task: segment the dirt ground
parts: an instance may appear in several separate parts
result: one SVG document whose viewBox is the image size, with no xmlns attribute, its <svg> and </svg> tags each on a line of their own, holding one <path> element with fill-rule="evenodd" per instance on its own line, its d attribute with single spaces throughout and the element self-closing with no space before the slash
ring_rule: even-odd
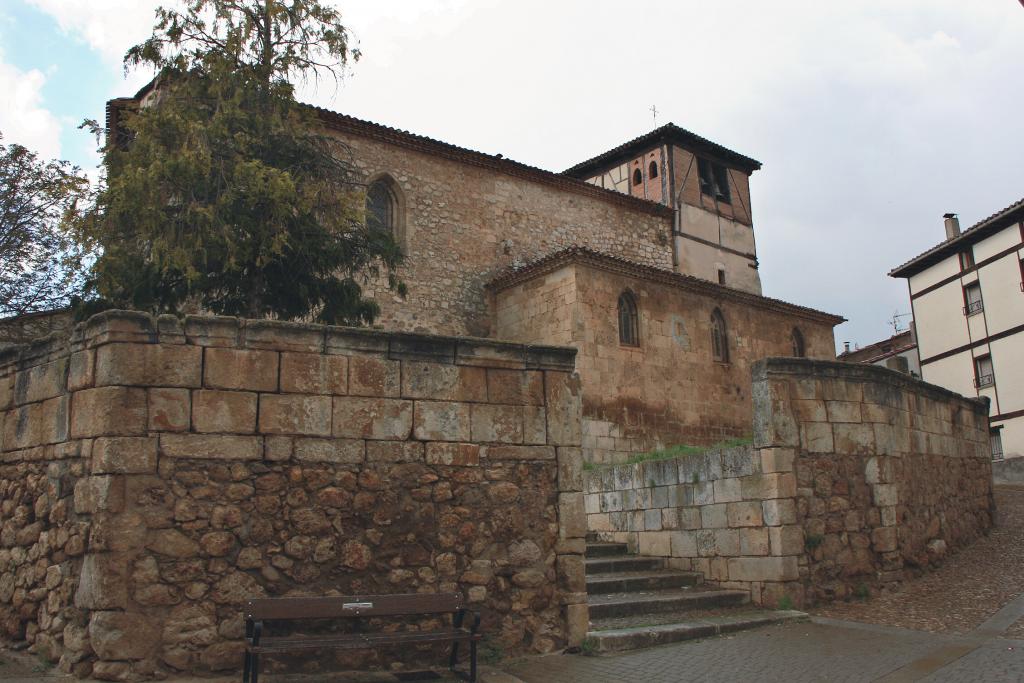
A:
<svg viewBox="0 0 1024 683">
<path fill-rule="evenodd" d="M 942 567 L 905 585 L 899 592 L 888 593 L 863 601 L 840 602 L 812 609 L 811 614 L 840 619 L 895 626 L 939 633 L 966 633 L 980 624 L 1013 598 L 1024 592 L 1024 488 L 996 487 L 995 492 L 997 511 L 996 525 L 989 535 L 947 559 Z M 1014 625 L 1007 634 L 1013 637 L 1024 637 L 1023 620 Z"/>
</svg>

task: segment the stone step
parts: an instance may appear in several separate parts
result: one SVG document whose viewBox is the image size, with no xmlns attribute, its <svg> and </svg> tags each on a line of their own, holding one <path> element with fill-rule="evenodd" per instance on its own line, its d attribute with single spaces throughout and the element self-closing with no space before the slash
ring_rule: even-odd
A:
<svg viewBox="0 0 1024 683">
<path fill-rule="evenodd" d="M 624 543 L 616 543 L 597 542 L 593 543 L 587 543 L 586 548 L 586 557 L 599 557 L 620 556 L 628 554 L 628 545 Z"/>
<path fill-rule="evenodd" d="M 749 603 L 749 595 L 748 591 L 708 589 L 704 590 L 682 588 L 678 589 L 637 592 L 625 592 L 588 595 L 587 601 L 591 620 L 618 617 L 729 607 Z"/>
<path fill-rule="evenodd" d="M 759 610 L 739 612 L 670 623 L 639 624 L 622 628 L 600 629 L 600 622 L 592 622 L 592 630 L 588 632 L 585 648 L 597 652 L 617 652 L 719 635 L 794 620 L 807 619 L 806 613 L 795 611 L 781 611 Z"/>
<path fill-rule="evenodd" d="M 631 556 L 624 556 L 620 557 L 606 557 L 588 558 L 584 560 L 585 570 L 588 575 L 621 572 L 652 571 L 664 568 L 665 564 L 664 558 Z"/>
<path fill-rule="evenodd" d="M 620 572 L 604 574 L 588 575 L 586 579 L 587 592 L 591 594 L 614 593 L 624 593 L 634 591 L 650 591 L 695 586 L 703 582 L 703 575 L 698 572 L 690 572 L 671 570 L 658 571 Z"/>
</svg>

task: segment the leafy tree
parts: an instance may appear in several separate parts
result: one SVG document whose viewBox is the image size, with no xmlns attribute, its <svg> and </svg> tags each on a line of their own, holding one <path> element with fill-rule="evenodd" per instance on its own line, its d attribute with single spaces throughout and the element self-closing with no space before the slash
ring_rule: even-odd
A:
<svg viewBox="0 0 1024 683">
<path fill-rule="evenodd" d="M 215 313 L 253 317 L 310 318 L 331 323 L 372 322 L 380 308 L 362 295 L 361 282 L 385 274 L 390 287 L 405 291 L 393 273 L 403 257 L 391 234 L 368 228 L 364 219 L 364 189 L 357 181 L 346 147 L 323 131 L 312 109 L 295 101 L 293 81 L 325 75 L 338 79 L 349 60 L 357 58 L 337 12 L 313 0 L 189 0 L 181 13 L 160 8 L 152 37 L 127 52 L 125 68 L 149 65 L 159 71 L 153 90 L 138 112 L 126 114 L 123 126 L 126 145 L 108 139 L 105 158 L 107 177 L 93 220 L 83 223 L 86 241 L 103 249 L 92 274 L 95 293 L 112 304 L 156 311 L 175 311 L 192 304 Z"/>
<path fill-rule="evenodd" d="M 67 228 L 80 211 L 80 207 L 88 204 L 90 189 L 88 179 L 67 161 L 44 161 L 35 153 L 18 144 L 0 145 L 0 315 L 17 315 L 66 306 L 81 289 L 84 251 L 76 244 Z"/>
</svg>

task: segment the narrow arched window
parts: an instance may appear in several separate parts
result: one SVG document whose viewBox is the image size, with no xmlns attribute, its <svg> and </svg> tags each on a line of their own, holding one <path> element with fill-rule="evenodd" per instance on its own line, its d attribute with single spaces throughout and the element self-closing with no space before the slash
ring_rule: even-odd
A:
<svg viewBox="0 0 1024 683">
<path fill-rule="evenodd" d="M 641 185 L 643 181 L 642 170 L 638 168 L 633 172 L 633 185 Z"/>
<path fill-rule="evenodd" d="M 792 344 L 792 356 L 802 358 L 806 356 L 805 344 L 803 336 L 798 328 L 793 328 L 791 336 Z"/>
<path fill-rule="evenodd" d="M 649 172 L 648 174 L 649 178 L 658 178 L 658 166 L 656 161 L 651 161 L 649 167 Z"/>
<path fill-rule="evenodd" d="M 711 315 L 711 330 L 712 352 L 714 360 L 722 362 L 728 362 L 729 358 L 728 345 L 728 338 L 725 320 L 720 310 L 716 308 Z"/>
<path fill-rule="evenodd" d="M 619 296 L 618 303 L 618 319 L 620 344 L 630 346 L 639 346 L 638 315 L 636 302 L 634 297 L 630 292 L 626 291 Z"/>
<path fill-rule="evenodd" d="M 367 226 L 372 230 L 378 230 L 390 233 L 397 237 L 396 227 L 398 210 L 396 197 L 388 180 L 382 178 L 371 183 L 368 188 L 366 198 L 366 210 Z"/>
</svg>

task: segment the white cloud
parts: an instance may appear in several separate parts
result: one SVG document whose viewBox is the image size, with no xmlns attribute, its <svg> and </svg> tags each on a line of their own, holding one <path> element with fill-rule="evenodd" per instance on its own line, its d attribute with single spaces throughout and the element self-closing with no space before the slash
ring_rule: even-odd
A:
<svg viewBox="0 0 1024 683">
<path fill-rule="evenodd" d="M 27 0 L 33 5 L 52 16 L 62 30 L 83 40 L 93 49 L 100 53 L 107 63 L 119 67 L 127 49 L 148 36 L 154 22 L 154 9 L 162 3 L 149 1 L 117 0 Z M 174 2 L 163 2 L 168 6 Z"/>
<path fill-rule="evenodd" d="M 5 94 L 0 100 L 0 131 L 4 135 L 3 144 L 19 143 L 47 158 L 58 158 L 60 154 L 60 144 L 61 122 L 43 104 L 42 88 L 47 78 L 40 70 L 22 71 L 4 61 L 4 56 L 0 52 L 0 93 Z"/>
</svg>

